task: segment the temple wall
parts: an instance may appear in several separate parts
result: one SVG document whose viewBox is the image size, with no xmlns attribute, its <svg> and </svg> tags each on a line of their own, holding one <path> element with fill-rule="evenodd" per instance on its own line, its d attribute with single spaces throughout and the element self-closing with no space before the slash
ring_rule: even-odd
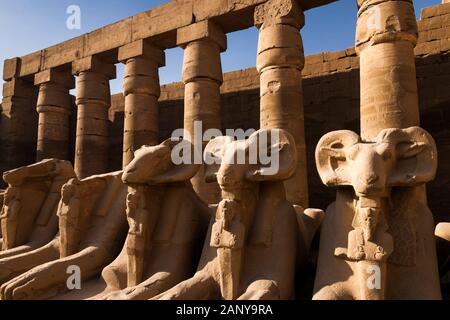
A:
<svg viewBox="0 0 450 320">
<path fill-rule="evenodd" d="M 340 51 L 320 53 L 306 57 L 306 65 L 303 72 L 306 136 L 307 147 L 310 202 L 311 207 L 325 208 L 336 198 L 333 190 L 326 187 L 321 183 L 315 167 L 314 156 L 315 146 L 322 135 L 333 130 L 348 129 L 359 132 L 359 60 L 353 48 Z M 419 42 L 415 50 L 421 112 L 422 127 L 430 132 L 436 140 L 439 150 L 439 166 L 436 180 L 428 185 L 429 204 L 438 222 L 449 218 L 447 208 L 450 204 L 448 193 L 450 182 L 450 54 L 450 3 L 424 9 L 419 23 Z M 255 68 L 224 74 L 224 83 L 221 88 L 222 128 L 259 128 L 259 77 Z M 160 129 L 160 141 L 168 138 L 173 130 L 183 127 L 183 103 L 184 87 L 182 82 L 161 86 L 159 125 Z M 122 153 L 123 111 L 123 94 L 113 95 L 110 113 L 111 126 L 110 139 L 110 170 L 120 169 Z"/>
</svg>

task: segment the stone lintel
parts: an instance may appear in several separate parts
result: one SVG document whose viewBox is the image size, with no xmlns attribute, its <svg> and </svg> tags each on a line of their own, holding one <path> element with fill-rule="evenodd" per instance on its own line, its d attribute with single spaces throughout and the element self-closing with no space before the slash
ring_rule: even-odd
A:
<svg viewBox="0 0 450 320">
<path fill-rule="evenodd" d="M 20 78 L 12 78 L 11 80 L 7 81 L 3 84 L 3 89 L 2 93 L 4 98 L 9 97 L 17 96 L 22 97 L 26 97 L 30 96 L 30 87 L 31 89 L 30 83 Z"/>
<path fill-rule="evenodd" d="M 119 48 L 118 53 L 118 60 L 122 62 L 126 62 L 126 60 L 133 58 L 140 57 L 157 62 L 159 67 L 165 66 L 165 54 L 163 50 L 156 47 L 150 43 L 144 40 L 139 40 L 128 44 Z"/>
<path fill-rule="evenodd" d="M 57 71 L 54 69 L 49 69 L 35 74 L 34 81 L 34 85 L 38 85 L 51 82 L 63 85 L 66 89 L 71 89 L 75 88 L 75 80 L 73 76 L 70 72 L 65 72 Z"/>
<path fill-rule="evenodd" d="M 14 77 L 22 77 L 29 76 L 44 70 L 68 64 L 80 59 L 108 51 L 115 50 L 127 44 L 138 40 L 151 38 L 167 48 L 171 48 L 176 46 L 174 35 L 178 29 L 191 25 L 194 19 L 198 22 L 213 19 L 225 31 L 230 32 L 244 29 L 253 26 L 252 14 L 256 5 L 267 2 L 268 0 L 173 0 L 166 4 L 138 14 L 91 32 L 21 57 L 17 60 L 12 62 L 6 62 L 6 71 L 3 76 L 6 81 Z M 297 0 L 301 7 L 306 10 L 333 2 L 338 0 Z"/>
<path fill-rule="evenodd" d="M 89 71 L 103 74 L 110 79 L 114 79 L 116 76 L 116 66 L 113 64 L 104 62 L 99 58 L 95 56 L 90 56 L 85 58 L 77 60 L 72 63 L 72 74 L 77 75 L 82 72 Z"/>
<path fill-rule="evenodd" d="M 208 39 L 218 44 L 222 52 L 227 49 L 227 41 L 226 34 L 216 25 L 212 22 L 208 20 L 205 20 L 200 22 L 181 28 L 177 30 L 177 46 L 185 47 L 189 43 L 195 41 L 204 39 Z"/>
</svg>

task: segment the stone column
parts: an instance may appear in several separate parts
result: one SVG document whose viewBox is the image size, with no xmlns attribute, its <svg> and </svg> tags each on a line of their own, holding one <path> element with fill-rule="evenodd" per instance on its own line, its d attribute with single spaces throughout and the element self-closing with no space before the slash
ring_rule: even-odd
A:
<svg viewBox="0 0 450 320">
<path fill-rule="evenodd" d="M 361 136 L 364 141 L 374 141 L 376 136 L 384 129 L 393 128 L 406 128 L 420 125 L 419 106 L 414 49 L 418 36 L 418 29 L 412 0 L 357 0 L 359 5 L 356 38 L 356 50 L 360 58 L 361 96 Z M 406 292 L 409 285 L 412 299 L 420 296 L 424 299 L 439 299 L 440 293 L 437 260 L 433 235 L 434 223 L 432 215 L 427 206 L 426 185 L 415 187 L 393 188 L 390 193 L 389 206 L 397 209 L 397 217 L 393 215 L 392 210 L 386 215 L 389 227 L 394 239 L 394 254 L 398 257 L 397 263 L 388 261 L 387 274 L 387 295 L 392 295 L 396 290 Z M 414 252 L 412 266 L 401 262 L 407 254 L 402 249 L 406 242 L 408 246 L 420 246 L 421 249 Z M 402 219 L 402 228 L 395 230 L 395 219 Z M 400 213 L 402 209 L 411 212 Z M 416 283 L 416 288 L 409 283 Z M 393 289 L 394 284 L 400 287 Z M 422 275 L 427 275 L 425 280 Z M 411 168 L 415 167 L 411 162 Z M 388 279 L 399 279 L 394 281 Z M 403 214 L 403 218 L 398 217 Z"/>
<path fill-rule="evenodd" d="M 20 68 L 20 58 L 14 58 L 4 62 L 3 79 L 6 81 L 3 85 L 3 98 L 1 106 L 0 137 L 0 174 L 6 171 L 30 164 L 34 162 L 36 157 L 37 126 L 37 114 L 35 110 L 37 95 L 37 89 L 34 85 L 32 80 L 18 77 Z M 4 182 L 0 179 L 2 186 Z"/>
<path fill-rule="evenodd" d="M 298 159 L 296 175 L 285 183 L 287 198 L 293 204 L 304 208 L 308 207 L 308 191 L 306 157 L 303 102 L 302 76 L 301 72 L 304 66 L 304 55 L 302 39 L 299 30 L 304 24 L 304 15 L 296 0 L 271 0 L 257 7 L 255 11 L 255 24 L 259 29 L 259 39 L 257 61 L 257 69 L 260 75 L 260 128 L 277 128 L 284 129 L 291 133 L 296 140 Z"/>
<path fill-rule="evenodd" d="M 155 47 L 150 44 L 140 40 L 119 48 L 119 60 L 125 64 L 124 86 L 125 106 L 124 139 L 123 146 L 123 167 L 129 164 L 134 157 L 134 152 L 144 145 L 155 145 L 159 143 L 158 130 L 158 101 L 160 94 L 160 88 L 158 68 L 165 65 L 165 56 L 164 51 Z"/>
<path fill-rule="evenodd" d="M 391 128 L 406 128 L 412 126 L 416 126 L 420 124 L 414 49 L 418 35 L 417 24 L 412 0 L 385 1 L 375 0 L 358 0 L 359 7 L 356 37 L 356 50 L 360 57 L 361 93 L 361 135 L 363 139 L 372 140 L 382 129 Z"/>
<path fill-rule="evenodd" d="M 71 111 L 71 97 L 69 92 L 75 85 L 74 78 L 70 72 L 62 72 L 51 69 L 39 73 L 35 75 L 34 84 L 39 87 L 39 92 L 37 104 L 37 111 L 39 115 L 37 149 L 36 159 L 38 162 L 44 159 L 54 158 L 62 160 L 69 160 L 69 118 Z"/>
<path fill-rule="evenodd" d="M 184 57 L 182 78 L 185 85 L 184 110 L 184 128 L 189 134 L 195 145 L 199 148 L 198 143 L 203 139 L 197 135 L 202 135 L 207 129 L 217 129 L 221 130 L 220 93 L 220 87 L 223 81 L 220 52 L 226 50 L 227 44 L 226 36 L 221 29 L 210 21 L 202 21 L 177 30 L 177 45 L 184 47 Z M 203 168 L 192 180 L 193 187 L 199 196 L 207 203 L 218 203 L 220 196 L 220 189 L 217 184 L 205 184 Z M 201 121 L 202 125 L 202 132 L 194 132 L 194 121 Z M 209 141 L 203 141 L 202 145 L 203 149 Z"/>
<path fill-rule="evenodd" d="M 75 145 L 75 171 L 79 180 L 95 174 L 105 173 L 108 169 L 108 135 L 109 125 L 108 110 L 110 106 L 111 100 L 109 80 L 115 78 L 116 70 L 113 64 L 105 63 L 96 57 L 88 57 L 83 59 L 73 62 L 73 73 L 77 75 L 77 83 L 76 104 L 78 109 L 77 114 L 76 147 Z"/>
</svg>

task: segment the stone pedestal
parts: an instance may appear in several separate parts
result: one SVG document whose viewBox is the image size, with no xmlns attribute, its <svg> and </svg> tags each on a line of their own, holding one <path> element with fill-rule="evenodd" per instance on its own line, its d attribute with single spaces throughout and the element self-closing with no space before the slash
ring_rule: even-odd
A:
<svg viewBox="0 0 450 320">
<path fill-rule="evenodd" d="M 291 133 L 296 140 L 298 159 L 297 171 L 294 177 L 285 182 L 287 197 L 292 204 L 308 207 L 308 192 L 306 158 L 304 123 L 302 78 L 301 71 L 304 66 L 304 55 L 302 39 L 299 30 L 304 24 L 304 15 L 296 0 L 271 0 L 259 6 L 255 9 L 255 24 L 259 29 L 259 40 L 257 62 L 257 69 L 260 75 L 260 88 L 261 92 L 260 111 L 260 128 L 277 128 L 284 129 Z"/>
<path fill-rule="evenodd" d="M 197 133 L 202 134 L 209 129 L 217 129 L 221 130 L 220 95 L 220 87 L 223 81 L 220 52 L 226 50 L 227 43 L 226 36 L 218 27 L 211 22 L 207 21 L 203 21 L 178 30 L 177 37 L 177 44 L 184 48 L 184 57 L 182 78 L 185 85 L 185 90 L 184 127 L 198 151 L 203 150 L 208 141 L 202 141 L 202 138 L 194 135 L 194 123 L 201 120 L 202 128 L 202 132 Z M 204 175 L 204 169 L 201 169 L 197 175 L 191 180 L 194 188 L 198 195 L 207 203 L 218 203 L 220 196 L 220 189 L 216 183 L 205 184 Z M 203 146 L 199 146 L 200 140 Z"/>
<path fill-rule="evenodd" d="M 158 101 L 160 93 L 160 88 L 158 68 L 165 65 L 165 56 L 163 51 L 141 40 L 119 48 L 119 60 L 125 64 L 124 86 L 125 106 L 124 140 L 123 145 L 123 167 L 129 164 L 134 157 L 134 152 L 144 145 L 155 145 L 159 143 L 158 128 Z"/>
<path fill-rule="evenodd" d="M 76 104 L 78 109 L 77 116 L 76 144 L 75 149 L 75 172 L 80 179 L 96 174 L 105 173 L 108 168 L 108 129 L 109 125 L 108 114 L 111 99 L 110 92 L 109 80 L 115 78 L 115 65 L 105 63 L 93 56 L 73 62 L 73 73 L 77 75 L 77 83 Z"/>
<path fill-rule="evenodd" d="M 70 72 L 60 72 L 53 70 L 47 70 L 35 75 L 35 85 L 39 87 L 39 92 L 37 104 L 37 111 L 39 115 L 37 147 L 36 161 L 40 161 L 44 159 L 54 158 L 62 160 L 69 160 L 69 118 L 71 111 L 71 97 L 69 91 L 75 86 L 73 77 Z"/>
</svg>

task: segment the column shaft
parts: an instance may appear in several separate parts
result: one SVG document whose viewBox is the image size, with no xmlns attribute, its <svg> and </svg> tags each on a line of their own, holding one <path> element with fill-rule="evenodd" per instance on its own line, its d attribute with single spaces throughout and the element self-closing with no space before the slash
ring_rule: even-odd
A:
<svg viewBox="0 0 450 320">
<path fill-rule="evenodd" d="M 393 128 L 406 128 L 420 125 L 418 96 L 414 50 L 418 36 L 418 29 L 412 0 L 358 0 L 359 7 L 356 37 L 356 50 L 360 57 L 361 91 L 361 138 L 366 141 L 374 141 L 375 137 L 384 129 Z M 394 243 L 393 255 L 402 256 L 402 243 L 422 247 L 413 254 L 413 266 L 398 264 L 389 257 L 386 274 L 387 279 L 386 297 L 393 296 L 403 292 L 404 297 L 415 299 L 440 299 L 439 279 L 434 237 L 434 224 L 431 212 L 427 208 L 426 187 L 424 183 L 416 187 L 391 188 L 389 206 L 392 210 L 387 210 L 387 219 Z M 407 229 L 395 230 L 395 219 L 404 214 L 406 221 L 401 222 Z M 406 169 L 398 164 L 390 174 L 396 174 L 396 170 Z M 418 163 L 425 161 L 420 154 L 415 156 Z M 410 208 L 418 208 L 414 219 Z M 414 287 L 409 283 L 414 279 Z M 407 170 L 414 170 L 412 165 Z M 427 274 L 426 280 L 421 276 Z M 401 211 L 395 212 L 394 208 Z"/>
<path fill-rule="evenodd" d="M 221 129 L 220 102 L 220 88 L 222 81 L 222 72 L 220 58 L 220 49 L 217 44 L 209 40 L 199 40 L 190 43 L 186 46 L 184 55 L 183 76 L 183 80 L 185 84 L 185 104 L 184 127 L 194 140 L 194 121 L 202 121 L 203 132 L 212 128 Z M 207 141 L 202 143 L 206 145 Z"/>
<path fill-rule="evenodd" d="M 115 73 L 115 67 L 111 65 L 102 65 L 97 59 L 95 63 L 90 63 L 88 68 L 83 68 L 77 72 L 77 83 L 76 104 L 78 109 L 77 116 L 77 121 L 75 155 L 75 172 L 80 179 L 93 175 L 107 172 L 108 168 L 108 152 L 109 144 L 108 140 L 109 122 L 108 111 L 111 99 L 109 81 Z M 110 69 L 109 73 L 104 69 Z"/>
<path fill-rule="evenodd" d="M 382 129 L 391 128 L 403 128 L 420 125 L 414 49 L 417 39 L 417 25 L 412 1 L 408 0 L 391 1 L 359 0 L 360 8 L 358 14 L 356 42 L 356 48 L 360 58 L 361 90 L 361 135 L 363 139 L 372 140 Z"/>
<path fill-rule="evenodd" d="M 134 157 L 134 152 L 144 145 L 155 145 L 159 143 L 158 117 L 158 101 L 160 94 L 160 87 L 158 69 L 165 64 L 164 52 L 141 41 L 126 46 L 119 49 L 119 60 L 125 63 L 124 87 L 125 105 L 124 135 L 123 148 L 123 165 L 124 167 L 131 162 Z"/>
<path fill-rule="evenodd" d="M 39 115 L 37 149 L 36 159 L 38 162 L 44 159 L 55 158 L 62 160 L 69 160 L 69 118 L 71 110 L 71 97 L 69 92 L 74 86 L 73 76 L 69 73 L 60 73 L 52 70 L 48 70 L 35 75 L 35 85 L 39 85 L 39 92 L 37 104 L 37 111 Z"/>
<path fill-rule="evenodd" d="M 184 128 L 187 132 L 194 143 L 197 141 L 202 141 L 202 150 L 209 141 L 203 141 L 202 137 L 195 137 L 194 121 L 201 121 L 202 129 L 201 135 L 208 129 L 221 129 L 220 87 L 223 81 L 220 52 L 226 49 L 226 35 L 216 26 L 210 22 L 204 21 L 178 30 L 177 41 L 180 46 L 184 47 L 183 80 L 185 87 L 184 114 Z M 202 169 L 191 181 L 196 192 L 206 203 L 218 203 L 220 198 L 220 189 L 216 183 L 206 183 L 204 177 L 204 169 Z"/>
<path fill-rule="evenodd" d="M 299 30 L 304 24 L 304 17 L 303 12 L 296 1 L 290 0 L 271 0 L 266 3 L 257 7 L 255 13 L 255 24 L 259 29 L 259 38 L 257 62 L 257 69 L 260 75 L 260 128 L 276 128 L 285 129 L 293 135 L 296 141 L 298 157 L 298 163 L 295 176 L 285 183 L 287 198 L 291 203 L 304 207 L 308 207 L 308 191 L 306 157 L 302 78 L 301 71 L 304 66 L 304 55 L 302 39 Z"/>
</svg>

